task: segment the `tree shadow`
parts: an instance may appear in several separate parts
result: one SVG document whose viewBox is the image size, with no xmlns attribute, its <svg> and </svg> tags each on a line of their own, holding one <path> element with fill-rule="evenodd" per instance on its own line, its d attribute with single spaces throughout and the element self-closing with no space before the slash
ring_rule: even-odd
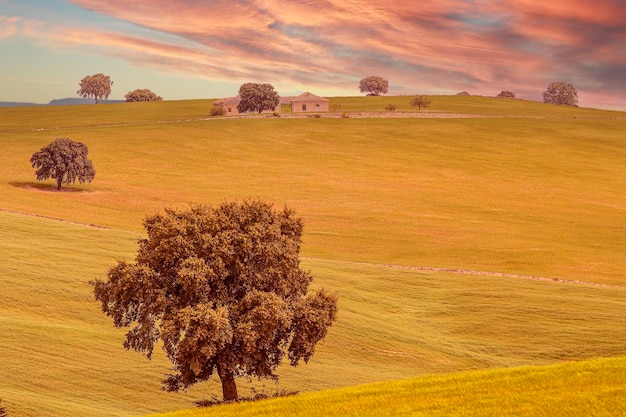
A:
<svg viewBox="0 0 626 417">
<path fill-rule="evenodd" d="M 61 189 L 57 190 L 56 184 L 45 183 L 37 182 L 9 182 L 9 185 L 19 188 L 29 190 L 39 191 L 44 192 L 57 192 L 64 193 L 62 192 L 77 193 L 88 193 L 91 191 L 84 189 L 74 188 L 67 185 L 63 185 Z"/>
</svg>

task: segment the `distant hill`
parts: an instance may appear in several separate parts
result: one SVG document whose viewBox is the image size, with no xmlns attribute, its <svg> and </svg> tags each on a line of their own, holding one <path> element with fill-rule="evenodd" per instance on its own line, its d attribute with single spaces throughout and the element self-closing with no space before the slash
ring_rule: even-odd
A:
<svg viewBox="0 0 626 417">
<path fill-rule="evenodd" d="M 75 105 L 90 104 L 94 104 L 94 99 L 70 98 L 64 98 L 62 99 L 55 99 L 51 100 L 48 104 L 44 104 L 25 102 L 0 102 L 0 107 L 14 107 L 37 106 L 43 106 L 47 105 L 54 106 Z M 97 104 L 113 104 L 125 102 L 125 100 L 102 100 Z"/>
<path fill-rule="evenodd" d="M 31 103 L 11 102 L 0 102 L 0 107 L 15 107 L 34 106 L 39 106 L 42 104 Z"/>
<path fill-rule="evenodd" d="M 52 106 L 65 105 L 75 105 L 90 104 L 94 104 L 94 99 L 70 98 L 64 98 L 62 99 L 58 99 L 52 100 L 47 104 Z M 100 100 L 97 104 L 112 104 L 125 102 L 125 100 Z"/>
</svg>

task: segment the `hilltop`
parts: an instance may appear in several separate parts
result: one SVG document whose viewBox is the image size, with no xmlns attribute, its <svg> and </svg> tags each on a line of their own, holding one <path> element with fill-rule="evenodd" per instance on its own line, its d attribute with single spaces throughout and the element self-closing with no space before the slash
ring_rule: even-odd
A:
<svg viewBox="0 0 626 417">
<path fill-rule="evenodd" d="M 0 102 L 0 107 L 21 107 L 44 106 L 55 106 L 76 105 L 80 105 L 93 104 L 93 99 L 71 98 L 65 98 L 61 99 L 53 99 L 47 104 L 24 102 Z M 121 103 L 125 102 L 125 100 L 105 100 L 98 104 L 114 104 Z"/>
</svg>

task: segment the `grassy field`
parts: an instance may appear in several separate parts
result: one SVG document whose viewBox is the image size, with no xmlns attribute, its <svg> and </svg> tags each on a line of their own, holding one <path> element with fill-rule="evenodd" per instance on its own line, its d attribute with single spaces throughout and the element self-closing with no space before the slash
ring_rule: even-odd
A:
<svg viewBox="0 0 626 417">
<path fill-rule="evenodd" d="M 373 384 L 254 403 L 234 404 L 215 408 L 190 410 L 152 416 L 157 417 L 202 417 L 251 416 L 260 417 L 305 415 L 311 417 L 361 417 L 434 416 L 457 417 L 550 417 L 554 416 L 573 417 L 623 417 L 626 413 L 625 399 L 626 395 L 626 358 L 605 360 L 596 360 L 545 367 L 530 367 L 484 372 L 472 372 Z"/>
<path fill-rule="evenodd" d="M 226 200 L 259 197 L 295 208 L 307 223 L 304 255 L 321 258 L 519 273 L 616 284 L 624 284 L 623 246 L 625 246 L 626 174 L 625 121 L 609 117 L 572 119 L 550 118 L 372 119 L 216 119 L 171 123 L 148 122 L 121 126 L 111 124 L 115 113 L 101 126 L 91 124 L 100 108 L 82 105 L 64 116 L 63 109 L 33 108 L 33 121 L 49 130 L 25 129 L 0 132 L 3 208 L 125 230 L 140 231 L 142 217 L 168 206 L 182 206 L 190 202 L 216 204 Z M 75 193 L 44 192 L 49 184 L 37 183 L 28 162 L 32 153 L 61 135 L 88 143 L 97 173 L 93 184 L 72 186 Z M 152 118 L 177 115 L 177 101 L 125 107 L 101 106 L 108 113 L 119 107 L 120 118 L 129 120 L 136 111 L 138 120 L 154 111 Z M 493 103 L 495 111 L 513 100 L 483 99 L 476 105 Z M 200 115 L 205 102 L 192 102 L 198 109 L 187 103 L 189 114 Z M 529 102 L 549 115 L 554 107 Z M 582 116 L 591 110 L 580 109 Z"/>
<path fill-rule="evenodd" d="M 159 382 L 169 365 L 161 354 L 150 361 L 121 347 L 123 332 L 114 329 L 93 300 L 89 281 L 104 274 L 118 259 L 132 259 L 144 216 L 168 207 L 256 197 L 291 206 L 305 219 L 304 265 L 316 275 L 315 286 L 325 286 L 339 293 L 339 320 L 308 366 L 281 369 L 281 388 L 305 392 L 456 371 L 547 364 L 564 361 L 623 355 L 626 342 L 626 267 L 623 249 L 626 245 L 626 178 L 623 113 L 549 106 L 530 102 L 476 98 L 436 97 L 431 111 L 511 117 L 436 119 L 281 119 L 204 119 L 211 101 L 195 101 L 0 110 L 0 250 L 5 260 L 0 266 L 0 359 L 0 397 L 11 416 L 128 416 L 187 408 L 193 400 L 219 394 L 215 382 L 204 383 L 184 395 L 161 392 Z M 98 175 L 92 184 L 68 186 L 64 192 L 52 191 L 53 181 L 38 183 L 28 161 L 31 154 L 57 137 L 67 137 L 87 143 Z M 387 265 L 421 266 L 530 275 L 601 284 L 605 286 L 396 268 Z M 408 98 L 335 98 L 342 111 L 378 111 L 378 102 Z M 260 385 L 241 381 L 242 394 Z"/>
<path fill-rule="evenodd" d="M 378 265 L 307 259 L 303 265 L 316 274 L 315 286 L 326 286 L 339 294 L 340 318 L 308 366 L 282 368 L 280 385 L 239 382 L 242 395 L 251 395 L 251 389 L 312 391 L 447 372 L 539 364 L 620 355 L 626 342 L 626 289 L 542 282 L 513 278 L 482 277 L 398 269 Z M 159 382 L 170 366 L 159 349 L 152 361 L 122 349 L 123 331 L 115 330 L 94 301 L 88 281 L 103 274 L 118 259 L 132 259 L 137 233 L 75 225 L 50 219 L 0 212 L 0 250 L 6 258 L 0 266 L 0 284 L 3 289 L 3 302 L 0 311 L 0 393 L 12 415 L 33 416 L 89 415 L 94 416 L 131 416 L 151 412 L 189 408 L 194 400 L 220 394 L 216 381 L 199 385 L 185 394 L 169 394 L 160 389 Z"/>
</svg>

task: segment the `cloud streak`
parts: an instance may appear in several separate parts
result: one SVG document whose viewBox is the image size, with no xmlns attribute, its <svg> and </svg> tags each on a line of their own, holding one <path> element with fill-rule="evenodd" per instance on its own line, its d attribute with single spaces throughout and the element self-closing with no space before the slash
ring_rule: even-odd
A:
<svg viewBox="0 0 626 417">
<path fill-rule="evenodd" d="M 626 101 L 626 87 L 623 75 L 626 68 L 626 27 L 623 23 L 626 5 L 622 0 L 556 0 L 548 2 L 529 0 L 507 0 L 500 2 L 473 0 L 441 0 L 429 2 L 350 0 L 275 0 L 207 1 L 145 0 L 125 1 L 71 0 L 75 6 L 128 23 L 135 31 L 78 27 L 68 28 L 50 23 L 38 24 L 0 16 L 0 39 L 17 34 L 34 38 L 50 46 L 87 47 L 140 65 L 203 76 L 209 79 L 230 82 L 267 81 L 284 90 L 310 89 L 327 94 L 337 93 L 354 94 L 361 77 L 374 74 L 389 78 L 393 93 L 452 93 L 464 90 L 479 94 L 496 94 L 503 89 L 516 91 L 520 96 L 538 100 L 549 81 L 569 81 L 578 87 L 582 105 L 586 93 L 598 100 Z"/>
</svg>

